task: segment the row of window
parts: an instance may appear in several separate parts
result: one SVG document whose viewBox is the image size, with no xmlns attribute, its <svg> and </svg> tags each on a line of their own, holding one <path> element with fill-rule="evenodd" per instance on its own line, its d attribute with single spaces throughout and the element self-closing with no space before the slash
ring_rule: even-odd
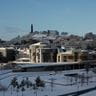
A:
<svg viewBox="0 0 96 96">
<path fill-rule="evenodd" d="M 78 61 L 79 59 L 83 60 L 87 60 L 88 59 L 87 56 L 82 56 L 84 55 L 78 56 L 79 55 L 74 56 L 70 55 L 68 56 L 62 56 L 62 61 L 65 62 L 69 60 L 71 60 Z M 60 63 L 60 56 L 58 56 L 58 60 Z"/>
</svg>

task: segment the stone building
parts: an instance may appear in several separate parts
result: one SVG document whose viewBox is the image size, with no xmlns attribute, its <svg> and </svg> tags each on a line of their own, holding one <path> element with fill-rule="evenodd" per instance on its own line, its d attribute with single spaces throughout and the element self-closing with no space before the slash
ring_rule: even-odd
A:
<svg viewBox="0 0 96 96">
<path fill-rule="evenodd" d="M 71 51 L 62 52 L 58 53 L 57 56 L 57 62 L 76 62 L 81 61 L 88 60 L 88 56 L 89 58 L 88 53 L 88 52 L 84 50 L 69 50 Z"/>
<path fill-rule="evenodd" d="M 0 62 L 3 62 L 14 61 L 16 56 L 16 52 L 14 48 L 10 47 L 4 47 L 6 48 L 3 47 L 1 48 L 0 49 Z"/>
</svg>

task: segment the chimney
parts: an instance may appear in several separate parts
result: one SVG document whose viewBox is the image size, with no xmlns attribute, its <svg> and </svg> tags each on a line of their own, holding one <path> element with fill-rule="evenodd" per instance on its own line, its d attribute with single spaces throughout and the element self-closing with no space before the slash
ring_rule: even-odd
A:
<svg viewBox="0 0 96 96">
<path fill-rule="evenodd" d="M 33 33 L 33 24 L 31 24 L 31 33 Z"/>
</svg>

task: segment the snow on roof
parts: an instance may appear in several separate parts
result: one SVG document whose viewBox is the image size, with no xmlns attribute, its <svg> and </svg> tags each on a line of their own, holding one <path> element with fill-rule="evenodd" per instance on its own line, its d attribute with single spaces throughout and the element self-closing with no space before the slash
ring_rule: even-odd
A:
<svg viewBox="0 0 96 96">
<path fill-rule="evenodd" d="M 34 38 L 35 36 L 35 38 L 46 37 L 46 34 L 36 34 L 32 37 Z"/>
<path fill-rule="evenodd" d="M 69 54 L 69 55 L 73 53 L 73 51 L 71 50 L 68 51 L 59 53 L 60 54 Z"/>
<path fill-rule="evenodd" d="M 42 46 L 46 46 L 46 44 L 42 42 L 37 42 L 39 43 L 36 43 L 29 46 L 39 46 L 37 45 Z"/>
<path fill-rule="evenodd" d="M 19 65 L 17 66 L 24 67 L 37 67 L 50 66 L 62 65 L 71 64 L 78 64 L 78 62 L 69 62 L 57 63 L 39 63 L 35 64 L 34 62 L 33 65 L 30 61 L 30 63 L 22 63 L 24 62 L 20 63 L 21 62 L 17 63 Z"/>
<path fill-rule="evenodd" d="M 92 51 L 90 52 L 88 53 L 90 54 L 96 54 L 96 51 Z"/>
<path fill-rule="evenodd" d="M 12 47 L 0 47 L 0 50 L 12 49 L 15 49 Z"/>
<path fill-rule="evenodd" d="M 81 50 L 81 52 L 89 52 L 86 50 Z"/>
<path fill-rule="evenodd" d="M 30 58 L 20 58 L 17 60 L 30 60 Z"/>
</svg>

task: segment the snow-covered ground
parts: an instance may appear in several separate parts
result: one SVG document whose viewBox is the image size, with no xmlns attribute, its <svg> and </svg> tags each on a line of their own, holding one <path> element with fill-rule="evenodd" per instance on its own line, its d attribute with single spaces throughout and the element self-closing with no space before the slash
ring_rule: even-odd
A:
<svg viewBox="0 0 96 96">
<path fill-rule="evenodd" d="M 0 73 L 0 85 L 4 86 L 4 87 L 9 89 L 5 91 L 0 91 L 0 96 L 57 96 L 69 93 L 83 90 L 93 88 L 96 86 L 96 74 L 91 71 L 88 72 L 88 73 L 83 69 L 81 70 L 71 70 L 65 71 L 51 72 L 53 71 L 49 72 L 20 72 L 14 73 L 10 70 L 1 70 Z M 18 83 L 20 83 L 24 78 L 24 81 L 27 77 L 30 79 L 28 80 L 32 82 L 32 84 L 35 84 L 35 81 L 38 76 L 40 76 L 41 80 L 43 80 L 45 83 L 45 87 L 41 87 L 34 89 L 33 88 L 33 87 L 26 88 L 28 87 L 24 86 L 25 90 L 23 93 L 23 95 L 21 89 L 18 90 L 18 93 L 16 88 L 12 89 L 12 87 L 8 85 L 10 84 L 12 79 L 15 77 L 17 78 Z M 79 96 L 95 96 L 96 91 L 94 90 L 92 91 L 91 91 L 85 94 Z"/>
</svg>

